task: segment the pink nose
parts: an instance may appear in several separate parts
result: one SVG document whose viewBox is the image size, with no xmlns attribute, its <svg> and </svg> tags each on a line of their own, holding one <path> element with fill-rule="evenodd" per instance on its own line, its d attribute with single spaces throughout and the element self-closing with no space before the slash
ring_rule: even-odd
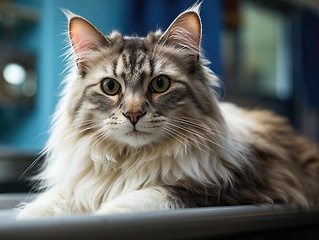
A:
<svg viewBox="0 0 319 240">
<path fill-rule="evenodd" d="M 129 119 L 131 123 L 135 126 L 138 121 L 140 117 L 141 117 L 146 113 L 143 113 L 139 111 L 137 112 L 126 112 L 122 114 Z"/>
</svg>

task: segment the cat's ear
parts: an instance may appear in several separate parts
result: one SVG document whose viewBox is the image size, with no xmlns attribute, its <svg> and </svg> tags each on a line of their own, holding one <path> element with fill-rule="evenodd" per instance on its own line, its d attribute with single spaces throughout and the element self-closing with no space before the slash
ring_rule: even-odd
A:
<svg viewBox="0 0 319 240">
<path fill-rule="evenodd" d="M 179 15 L 171 24 L 161 37 L 160 42 L 162 43 L 174 45 L 180 48 L 189 50 L 193 53 L 199 55 L 202 32 L 202 27 L 201 20 L 199 15 L 199 11 L 201 3 L 197 3 L 190 8 Z"/>
<path fill-rule="evenodd" d="M 68 11 L 63 10 L 68 19 L 69 25 L 68 29 L 68 33 L 73 51 L 75 55 L 77 64 L 81 71 L 85 71 L 89 60 L 89 56 L 92 51 L 98 51 L 102 47 L 109 46 L 112 44 L 111 40 L 98 30 L 95 26 L 85 19 Z"/>
</svg>

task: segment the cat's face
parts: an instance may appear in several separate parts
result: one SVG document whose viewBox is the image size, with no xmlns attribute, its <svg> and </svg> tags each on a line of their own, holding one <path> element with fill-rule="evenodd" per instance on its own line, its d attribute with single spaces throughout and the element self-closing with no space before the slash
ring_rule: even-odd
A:
<svg viewBox="0 0 319 240">
<path fill-rule="evenodd" d="M 180 15 L 163 35 L 159 32 L 148 34 L 146 38 L 130 37 L 123 37 L 118 33 L 114 33 L 107 37 L 100 33 L 95 27 L 85 20 L 77 16 L 71 16 L 69 32 L 77 64 L 79 76 L 72 84 L 72 89 L 69 94 L 72 98 L 72 103 L 70 107 L 74 113 L 74 124 L 83 134 L 91 135 L 93 143 L 102 139 L 136 147 L 157 143 L 176 141 L 181 142 L 196 132 L 197 121 L 204 115 L 210 115 L 214 110 L 213 94 L 208 85 L 199 56 L 201 29 L 200 19 L 196 12 L 188 12 Z"/>
</svg>

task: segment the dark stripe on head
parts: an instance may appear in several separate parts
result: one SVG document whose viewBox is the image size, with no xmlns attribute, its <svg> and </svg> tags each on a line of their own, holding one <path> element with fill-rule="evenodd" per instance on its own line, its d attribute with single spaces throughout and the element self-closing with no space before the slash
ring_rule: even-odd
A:
<svg viewBox="0 0 319 240">
<path fill-rule="evenodd" d="M 149 76 L 153 76 L 154 72 L 154 59 L 150 57 L 149 60 L 149 66 L 150 72 Z"/>
<path fill-rule="evenodd" d="M 112 68 L 113 72 L 113 74 L 116 78 L 117 76 L 117 71 L 118 61 L 120 60 L 116 59 L 113 64 L 113 70 Z"/>
<path fill-rule="evenodd" d="M 125 70 L 126 69 L 130 68 L 129 67 L 129 63 L 130 65 L 129 60 L 128 58 L 129 58 L 127 54 L 125 53 L 122 54 L 122 59 Z"/>
<path fill-rule="evenodd" d="M 125 39 L 125 50 L 126 50 L 128 54 L 128 58 L 127 61 L 130 65 L 130 71 L 132 75 L 135 69 L 137 69 L 141 68 L 141 67 L 144 63 L 145 59 L 144 55 L 141 60 L 138 63 L 137 61 L 139 58 L 139 54 L 145 54 L 145 53 L 147 50 L 145 45 L 145 41 L 139 38 L 132 38 L 128 39 Z M 129 69 L 128 65 L 126 68 Z"/>
<path fill-rule="evenodd" d="M 133 76 L 134 68 L 135 70 L 136 59 L 137 55 L 136 57 L 136 52 L 132 48 L 129 56 L 130 60 L 130 72 Z"/>
<path fill-rule="evenodd" d="M 130 72 L 132 75 L 135 68 L 136 60 L 136 53 L 138 50 L 138 48 L 136 42 L 135 43 L 134 39 L 126 39 L 125 42 L 125 51 L 127 52 L 126 61 L 126 65 L 124 65 L 127 71 L 128 70 L 130 69 L 129 73 Z"/>
</svg>

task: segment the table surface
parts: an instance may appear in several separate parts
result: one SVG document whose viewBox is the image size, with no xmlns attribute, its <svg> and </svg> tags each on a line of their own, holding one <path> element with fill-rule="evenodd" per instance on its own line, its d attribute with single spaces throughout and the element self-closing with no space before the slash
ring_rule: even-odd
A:
<svg viewBox="0 0 319 240">
<path fill-rule="evenodd" d="M 97 239 L 173 239 L 257 239 L 277 239 L 281 238 L 286 239 L 319 239 L 319 206 L 314 206 L 309 209 L 301 209 L 296 206 L 284 206 L 278 205 L 272 206 L 255 206 L 251 205 L 243 206 L 214 207 L 208 208 L 184 209 L 155 212 L 100 216 L 89 215 L 61 217 L 33 220 L 27 220 L 19 221 L 14 219 L 14 206 L 24 199 L 34 197 L 23 194 L 1 194 L 0 199 L 0 239 L 88 239 L 92 238 Z"/>
</svg>

